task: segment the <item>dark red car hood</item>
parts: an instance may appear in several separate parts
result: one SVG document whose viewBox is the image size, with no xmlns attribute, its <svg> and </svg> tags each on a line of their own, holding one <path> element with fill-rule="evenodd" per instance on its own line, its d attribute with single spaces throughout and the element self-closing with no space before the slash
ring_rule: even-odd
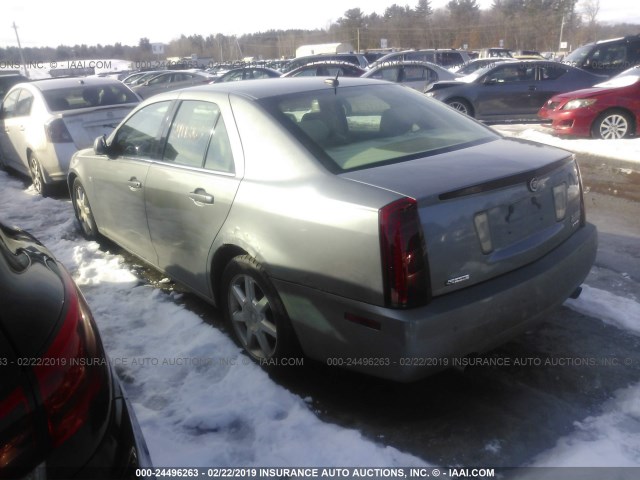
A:
<svg viewBox="0 0 640 480">
<path fill-rule="evenodd" d="M 621 87 L 593 87 L 569 92 L 558 94 L 553 97 L 555 99 L 589 98 L 596 96 L 600 96 L 614 93 L 620 95 L 626 95 L 629 91 L 638 89 L 637 83 L 633 85 Z"/>
</svg>

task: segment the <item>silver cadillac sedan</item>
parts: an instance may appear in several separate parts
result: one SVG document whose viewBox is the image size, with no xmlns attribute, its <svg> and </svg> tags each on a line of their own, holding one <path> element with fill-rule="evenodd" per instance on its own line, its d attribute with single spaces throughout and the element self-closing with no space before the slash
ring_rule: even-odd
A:
<svg viewBox="0 0 640 480">
<path fill-rule="evenodd" d="M 312 77 L 206 85 L 154 96 L 137 107 L 108 137 L 97 138 L 93 148 L 78 152 L 71 161 L 68 182 L 79 225 L 86 238 L 104 235 L 222 309 L 235 338 L 251 357 L 263 364 L 289 358 L 300 352 L 313 359 L 398 381 L 411 381 L 452 365 L 456 359 L 487 351 L 540 322 L 568 297 L 577 295 L 596 255 L 597 231 L 586 221 L 579 168 L 572 154 L 566 151 L 520 140 L 507 139 L 441 103 L 398 85 L 372 79 Z"/>
</svg>

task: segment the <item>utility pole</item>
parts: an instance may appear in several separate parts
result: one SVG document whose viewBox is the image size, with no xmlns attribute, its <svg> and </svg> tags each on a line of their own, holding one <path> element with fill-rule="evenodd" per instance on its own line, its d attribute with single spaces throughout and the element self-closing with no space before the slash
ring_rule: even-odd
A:
<svg viewBox="0 0 640 480">
<path fill-rule="evenodd" d="M 12 27 L 14 30 L 16 35 L 20 56 L 22 65 L 23 65 L 24 72 L 26 77 L 29 78 L 29 73 L 26 67 L 26 64 L 21 46 L 17 29 L 17 27 L 14 20 Z"/>
<path fill-rule="evenodd" d="M 563 13 L 562 19 L 560 33 L 559 46 L 558 50 L 560 51 L 562 49 L 562 45 L 563 41 L 562 40 L 563 36 L 563 32 L 565 21 L 565 17 Z"/>
</svg>

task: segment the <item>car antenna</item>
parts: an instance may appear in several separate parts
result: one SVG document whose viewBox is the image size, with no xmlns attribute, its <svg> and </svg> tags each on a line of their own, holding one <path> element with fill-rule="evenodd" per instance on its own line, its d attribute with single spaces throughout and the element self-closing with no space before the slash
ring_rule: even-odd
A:
<svg viewBox="0 0 640 480">
<path fill-rule="evenodd" d="M 333 78 L 327 79 L 323 82 L 333 87 L 336 91 L 335 93 L 337 93 L 337 88 L 339 85 L 339 83 L 338 78 L 340 74 L 340 69 L 338 69 L 335 78 Z"/>
</svg>

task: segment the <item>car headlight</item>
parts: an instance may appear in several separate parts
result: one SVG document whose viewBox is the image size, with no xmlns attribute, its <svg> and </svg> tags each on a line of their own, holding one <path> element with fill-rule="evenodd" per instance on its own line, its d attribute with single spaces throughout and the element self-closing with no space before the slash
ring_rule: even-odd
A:
<svg viewBox="0 0 640 480">
<path fill-rule="evenodd" d="M 597 99 L 577 99 L 567 102 L 561 110 L 569 110 L 587 107 L 592 105 L 596 103 Z"/>
</svg>

